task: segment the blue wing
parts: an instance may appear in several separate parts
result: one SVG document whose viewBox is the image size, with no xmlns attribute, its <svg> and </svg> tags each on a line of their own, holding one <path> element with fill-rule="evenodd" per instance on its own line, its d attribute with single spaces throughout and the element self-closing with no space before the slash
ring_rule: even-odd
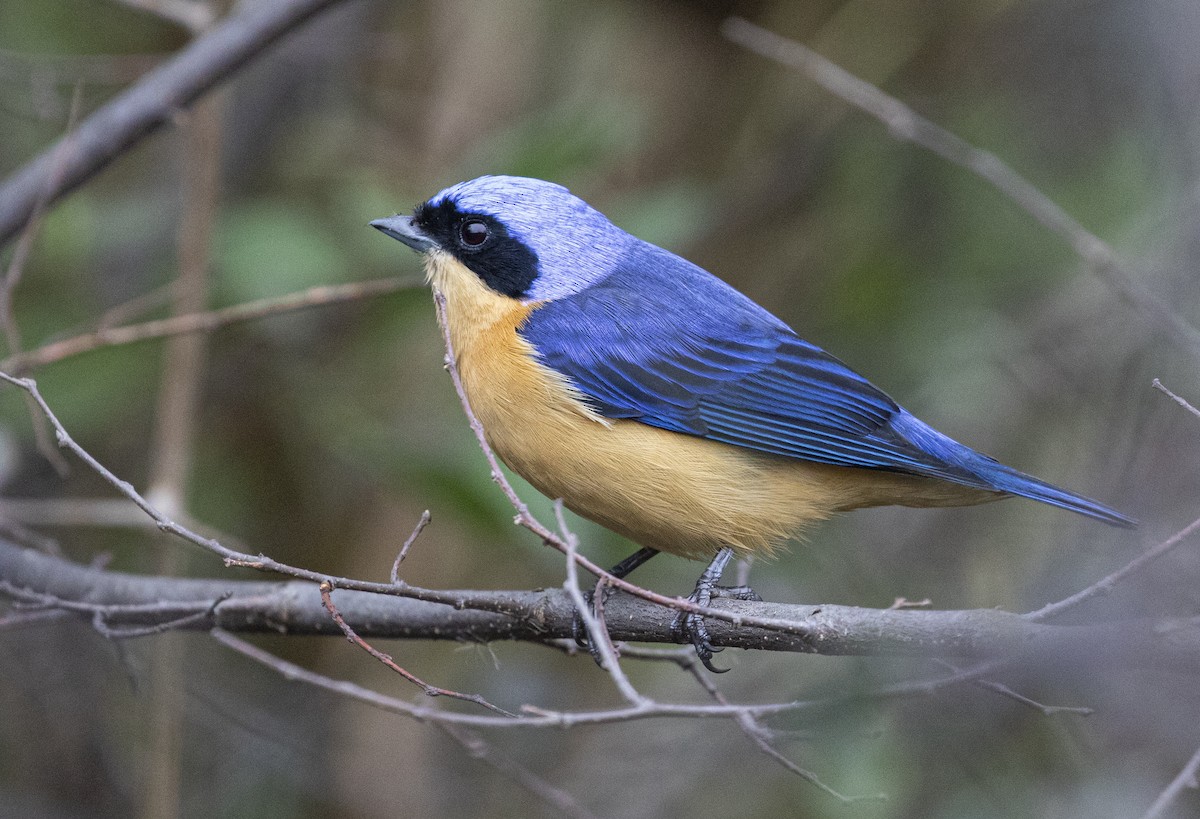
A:
<svg viewBox="0 0 1200 819">
<path fill-rule="evenodd" d="M 1103 505 L 1014 470 L 951 439 L 920 421 L 836 358 L 800 338 L 781 321 L 706 271 L 656 246 L 640 242 L 631 249 L 620 269 L 575 295 L 548 302 L 532 312 L 519 332 L 531 343 L 545 364 L 568 377 L 600 414 L 612 419 L 633 419 L 646 424 L 772 454 L 835 465 L 890 470 L 937 478 L 976 488 L 1019 495 L 1072 510 L 1115 525 L 1130 526 L 1133 521 Z"/>
<path fill-rule="evenodd" d="M 800 338 L 780 320 L 703 269 L 653 245 L 638 242 L 615 273 L 570 297 L 554 300 L 533 311 L 520 329 L 546 365 L 568 377 L 603 417 L 627 419 L 762 452 L 828 464 L 898 471 L 1030 498 L 1120 526 L 1132 526 L 1134 521 L 1101 504 L 1010 468 L 949 438 L 915 417 L 836 358 Z"/>
<path fill-rule="evenodd" d="M 535 347 L 545 364 L 569 377 L 602 416 L 632 420 L 764 452 L 835 465 L 901 470 L 991 488 L 985 481 L 905 440 L 890 423 L 905 413 L 892 399 L 835 358 L 798 337 L 784 323 L 729 286 L 694 265 L 655 246 L 641 242 L 619 270 L 576 295 L 548 303 L 533 312 L 520 332 Z"/>
</svg>

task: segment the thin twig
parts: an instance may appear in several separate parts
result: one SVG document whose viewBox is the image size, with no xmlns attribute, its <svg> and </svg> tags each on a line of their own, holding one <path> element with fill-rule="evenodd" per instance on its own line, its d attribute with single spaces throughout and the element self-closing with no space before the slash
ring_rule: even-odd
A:
<svg viewBox="0 0 1200 819">
<path fill-rule="evenodd" d="M 82 99 L 82 84 L 76 84 L 68 117 L 67 136 L 58 144 L 53 158 L 53 171 L 42 194 L 38 199 L 29 220 L 21 231 L 16 247 L 0 286 L 0 318 L 9 356 L 19 354 L 22 347 L 21 334 L 12 308 L 16 290 L 23 277 L 24 269 L 42 225 L 53 189 L 60 181 L 68 158 L 75 147 L 75 142 L 70 137 L 73 126 L 78 117 Z M 69 466 L 61 453 L 54 447 L 45 419 L 38 414 L 32 398 L 24 396 L 30 413 L 37 450 L 51 465 L 61 478 L 69 474 Z"/>
<path fill-rule="evenodd" d="M 291 680 L 297 680 L 374 706 L 386 711 L 402 714 L 424 722 L 435 722 L 484 728 L 568 728 L 579 725 L 596 725 L 620 723 L 633 719 L 670 717 L 699 719 L 728 718 L 744 713 L 763 716 L 836 703 L 832 701 L 799 701 L 761 705 L 700 705 L 655 703 L 646 707 L 630 706 L 587 712 L 563 712 L 524 706 L 520 718 L 458 712 L 418 705 L 383 694 L 348 681 L 334 679 L 311 671 L 274 655 L 222 629 L 216 628 L 209 632 L 218 642 Z"/>
<path fill-rule="evenodd" d="M 620 649 L 613 640 L 607 624 L 605 607 L 608 585 L 605 578 L 601 577 L 596 580 L 592 593 L 592 604 L 591 609 L 595 619 L 599 636 L 607 643 L 613 654 L 619 660 L 622 653 Z M 589 642 L 595 636 L 589 630 L 588 635 Z"/>
<path fill-rule="evenodd" d="M 970 682 L 977 687 L 994 692 L 1035 710 L 1039 711 L 1045 716 L 1052 716 L 1062 712 L 1082 716 L 1089 716 L 1094 713 L 1094 709 L 1080 706 L 1057 706 L 1045 705 L 1017 692 L 1009 687 L 995 681 L 980 679 L 975 679 Z M 959 668 L 943 660 L 937 660 L 939 665 L 953 672 L 962 672 Z"/>
<path fill-rule="evenodd" d="M 378 296 L 417 286 L 419 282 L 405 276 L 335 285 L 323 285 L 277 297 L 266 298 L 201 313 L 193 313 L 117 327 L 102 327 L 94 331 L 47 344 L 39 348 L 8 357 L 0 363 L 0 370 L 18 374 L 92 350 L 177 335 L 210 331 L 226 325 L 314 307 Z"/>
<path fill-rule="evenodd" d="M 322 583 L 319 588 L 323 605 L 350 642 L 358 646 L 405 679 L 421 688 L 427 696 L 434 697 L 442 696 L 475 704 L 507 717 L 518 719 L 517 715 L 495 706 L 477 694 L 466 694 L 429 684 L 397 664 L 391 656 L 376 649 L 359 636 L 344 619 L 332 600 L 332 586 L 328 583 Z"/>
<path fill-rule="evenodd" d="M 413 530 L 403 543 L 390 572 L 390 580 L 393 585 L 400 585 L 399 570 L 401 564 L 407 555 L 410 549 L 424 530 L 431 523 L 431 513 L 428 509 L 423 512 Z"/>
<path fill-rule="evenodd" d="M 1045 716 L 1053 716 L 1060 713 L 1064 713 L 1082 716 L 1089 716 L 1094 713 L 1094 709 L 1083 706 L 1060 706 L 1046 705 L 1036 701 L 1000 683 L 989 680 L 974 680 L 973 685 L 999 694 L 1040 712 Z"/>
<path fill-rule="evenodd" d="M 1186 400 L 1172 391 L 1160 382 L 1159 378 L 1154 378 L 1151 386 L 1166 395 L 1186 410 L 1195 416 L 1200 417 L 1200 409 L 1198 409 Z"/>
<path fill-rule="evenodd" d="M 774 732 L 760 723 L 754 715 L 749 713 L 740 713 L 734 718 L 742 732 L 766 755 L 788 770 L 839 801 L 846 804 L 864 801 L 887 801 L 887 794 L 851 796 L 845 795 L 825 783 L 816 773 L 801 766 L 783 754 L 770 743 Z M 728 705 L 729 701 L 716 687 L 711 676 L 705 674 L 694 652 L 689 651 L 687 654 L 673 659 L 684 667 L 698 684 L 720 705 Z"/>
<path fill-rule="evenodd" d="M 62 609 L 45 609 L 33 611 L 11 611 L 0 617 L 0 630 L 14 629 L 32 625 L 38 625 L 48 620 L 54 620 L 69 616 L 68 612 Z"/>
<path fill-rule="evenodd" d="M 596 815 L 590 812 L 570 794 L 556 787 L 517 763 L 509 756 L 496 753 L 481 737 L 461 727 L 438 721 L 435 725 L 461 746 L 470 756 L 487 764 L 504 776 L 514 781 L 558 811 L 559 814 L 580 819 L 597 819 Z"/>
<path fill-rule="evenodd" d="M 1197 775 L 1200 771 L 1200 748 L 1198 748 L 1188 762 L 1167 787 L 1162 792 L 1148 810 L 1143 814 L 1142 819 L 1156 819 L 1164 814 L 1165 810 L 1177 799 L 1184 789 L 1195 789 L 1200 786 L 1197 779 Z"/>
<path fill-rule="evenodd" d="M 1061 600 L 1024 615 L 1027 619 L 1037 622 L 1052 618 L 1093 598 L 1110 592 L 1118 582 L 1168 553 L 1194 533 L 1200 529 L 1200 517 L 1185 527 L 1135 558 L 1124 566 L 1084 589 Z"/>
<path fill-rule="evenodd" d="M 802 44 L 735 16 L 726 19 L 721 27 L 722 34 L 731 41 L 760 55 L 800 71 L 827 91 L 879 120 L 897 138 L 912 142 L 973 173 L 986 181 L 1048 229 L 1065 239 L 1077 254 L 1128 301 L 1171 330 L 1170 336 L 1193 352 L 1200 351 L 1200 331 L 1126 270 L 1111 247 L 1084 227 L 1044 193 L 994 154 L 978 148 L 919 114 L 909 107 Z"/>
<path fill-rule="evenodd" d="M 94 629 L 103 636 L 112 640 L 120 640 L 159 635 L 184 628 L 194 623 L 210 621 L 217 606 L 226 599 L 227 595 L 212 602 L 207 609 L 149 626 L 112 628 L 106 624 L 107 614 L 100 609 L 94 613 L 92 623 Z"/>
<path fill-rule="evenodd" d="M 580 592 L 576 560 L 578 539 L 566 526 L 562 504 L 560 500 L 554 507 L 563 533 L 563 541 L 566 547 L 566 577 L 563 586 L 573 603 L 577 614 L 584 623 L 591 645 L 599 654 L 604 668 L 609 674 L 618 690 L 626 700 L 636 707 L 647 707 L 654 703 L 637 691 L 621 668 L 615 649 L 605 627 L 592 612 Z"/>
</svg>

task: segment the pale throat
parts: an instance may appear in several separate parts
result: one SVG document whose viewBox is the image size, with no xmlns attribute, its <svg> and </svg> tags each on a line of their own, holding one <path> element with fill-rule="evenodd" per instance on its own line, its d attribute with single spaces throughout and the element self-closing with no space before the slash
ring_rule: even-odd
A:
<svg viewBox="0 0 1200 819">
<path fill-rule="evenodd" d="M 519 312 L 522 319 L 530 309 L 516 300 L 501 295 L 488 288 L 477 275 L 448 253 L 438 250 L 427 252 L 425 263 L 426 278 L 432 287 L 444 295 L 446 303 L 446 319 L 456 356 L 469 355 L 480 335 L 501 321 L 513 322 L 515 312 Z"/>
<path fill-rule="evenodd" d="M 539 407 L 543 412 L 551 405 L 607 427 L 612 423 L 588 407 L 580 393 L 562 374 L 539 363 L 534 350 L 516 330 L 540 303 L 520 301 L 494 292 L 476 275 L 450 254 L 436 250 L 428 253 L 425 261 L 427 277 L 432 287 L 444 295 L 446 306 L 446 323 L 464 384 L 474 405 L 487 399 L 488 395 L 477 395 L 477 381 L 492 382 L 485 390 L 515 406 Z M 508 401 L 508 395 L 523 392 L 531 401 Z"/>
</svg>

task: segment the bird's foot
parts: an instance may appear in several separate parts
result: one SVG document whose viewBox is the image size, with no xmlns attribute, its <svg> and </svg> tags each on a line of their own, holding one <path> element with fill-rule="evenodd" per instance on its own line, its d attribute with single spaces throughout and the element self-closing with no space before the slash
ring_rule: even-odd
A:
<svg viewBox="0 0 1200 819">
<path fill-rule="evenodd" d="M 590 638 L 589 633 L 581 612 L 576 608 L 573 613 L 571 631 L 573 639 L 577 646 L 587 649 L 596 664 L 603 667 L 603 657 L 600 650 Z M 591 611 L 595 612 L 594 593 L 590 591 L 582 592 L 585 604 Z M 611 596 L 613 589 L 605 585 L 602 595 L 601 605 Z"/>
<path fill-rule="evenodd" d="M 713 598 L 722 598 L 761 601 L 761 597 L 748 586 L 724 587 L 716 585 L 732 555 L 732 550 L 727 547 L 721 549 L 699 578 L 693 592 L 687 599 L 698 606 L 708 606 Z M 714 654 L 724 649 L 713 645 L 702 615 L 680 611 L 673 620 L 671 629 L 673 639 L 680 642 L 686 641 L 692 644 L 700 660 L 707 669 L 715 673 L 724 673 L 730 669 L 716 667 L 711 662 Z"/>
<path fill-rule="evenodd" d="M 587 649 L 597 664 L 603 666 L 603 659 L 599 650 L 590 640 L 587 628 L 580 611 L 576 609 L 573 614 L 571 631 L 573 639 L 579 647 Z M 621 561 L 610 569 L 609 574 L 621 579 L 657 554 L 657 549 L 643 548 Z M 585 591 L 583 595 L 586 606 L 595 613 L 594 592 Z M 605 585 L 602 592 L 601 609 L 614 590 L 611 586 Z"/>
<path fill-rule="evenodd" d="M 747 601 L 762 602 L 763 598 L 750 586 L 714 586 L 711 595 L 712 599 L 729 599 Z"/>
</svg>

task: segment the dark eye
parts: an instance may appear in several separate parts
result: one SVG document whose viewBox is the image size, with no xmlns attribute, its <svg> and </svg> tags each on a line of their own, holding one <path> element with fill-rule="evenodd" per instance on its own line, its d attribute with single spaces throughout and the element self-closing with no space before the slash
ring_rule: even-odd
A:
<svg viewBox="0 0 1200 819">
<path fill-rule="evenodd" d="M 468 219 L 463 222 L 460 227 L 460 239 L 463 244 L 470 247 L 477 247 L 483 244 L 487 239 L 489 235 L 489 229 L 487 225 L 483 220 L 477 219 Z"/>
</svg>

